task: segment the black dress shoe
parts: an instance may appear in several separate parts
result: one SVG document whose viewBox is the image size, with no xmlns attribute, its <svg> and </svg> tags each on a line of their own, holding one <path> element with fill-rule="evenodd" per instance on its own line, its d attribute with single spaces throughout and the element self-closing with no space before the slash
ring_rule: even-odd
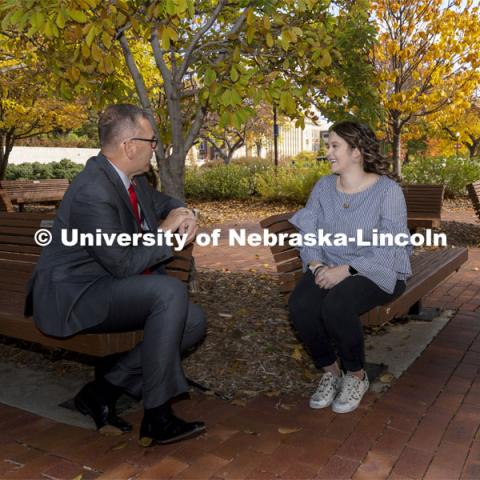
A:
<svg viewBox="0 0 480 480">
<path fill-rule="evenodd" d="M 146 447 L 150 446 L 154 443 L 163 444 L 167 444 L 175 442 L 195 436 L 205 431 L 205 426 L 204 422 L 197 421 L 193 422 L 187 422 L 175 416 L 173 412 L 169 411 L 160 417 L 151 419 L 143 418 L 140 430 L 140 445 Z"/>
<path fill-rule="evenodd" d="M 95 382 L 87 383 L 76 396 L 74 400 L 75 407 L 84 415 L 89 415 L 94 421 L 98 430 L 106 425 L 110 425 L 117 428 L 123 432 L 129 432 L 132 430 L 132 426 L 122 418 L 116 415 L 114 405 L 108 403 L 102 394 L 96 386 Z"/>
</svg>

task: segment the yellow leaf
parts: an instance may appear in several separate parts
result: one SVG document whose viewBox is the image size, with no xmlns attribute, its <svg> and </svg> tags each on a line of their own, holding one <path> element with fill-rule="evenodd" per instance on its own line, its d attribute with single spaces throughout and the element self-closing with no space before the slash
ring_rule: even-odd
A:
<svg viewBox="0 0 480 480">
<path fill-rule="evenodd" d="M 163 49 L 165 50 L 169 50 L 170 46 L 170 37 L 166 28 L 165 27 L 162 31 L 161 38 L 161 44 Z"/>
<path fill-rule="evenodd" d="M 89 58 L 90 56 L 90 49 L 86 43 L 83 43 L 81 48 L 82 56 L 85 58 Z"/>
<path fill-rule="evenodd" d="M 102 41 L 106 48 L 109 49 L 110 49 L 112 41 L 111 37 L 105 30 L 102 34 Z"/>
<path fill-rule="evenodd" d="M 296 433 L 302 430 L 302 428 L 300 427 L 293 428 L 283 427 L 279 427 L 277 431 L 281 434 L 289 434 Z"/>
<path fill-rule="evenodd" d="M 91 49 L 91 53 L 92 57 L 96 62 L 100 62 L 102 60 L 103 56 L 103 54 L 99 47 L 98 47 L 96 43 L 93 43 Z"/>
<path fill-rule="evenodd" d="M 127 446 L 127 442 L 126 441 L 122 441 L 124 442 L 121 442 L 112 447 L 111 450 L 119 450 L 125 448 Z"/>
<path fill-rule="evenodd" d="M 253 8 L 249 8 L 247 12 L 246 18 L 246 22 L 248 26 L 250 26 L 254 24 L 255 18 L 253 10 Z"/>
<path fill-rule="evenodd" d="M 302 356 L 302 350 L 300 346 L 298 344 L 294 349 L 291 355 L 292 358 L 298 361 L 301 361 L 303 357 Z"/>
</svg>

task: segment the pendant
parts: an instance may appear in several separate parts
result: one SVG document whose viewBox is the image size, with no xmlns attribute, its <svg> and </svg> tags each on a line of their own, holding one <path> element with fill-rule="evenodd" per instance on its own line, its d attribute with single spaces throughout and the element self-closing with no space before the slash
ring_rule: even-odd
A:
<svg viewBox="0 0 480 480">
<path fill-rule="evenodd" d="M 349 209 L 349 204 L 348 203 L 344 203 L 343 206 L 343 208 L 347 209 L 348 207 Z"/>
</svg>

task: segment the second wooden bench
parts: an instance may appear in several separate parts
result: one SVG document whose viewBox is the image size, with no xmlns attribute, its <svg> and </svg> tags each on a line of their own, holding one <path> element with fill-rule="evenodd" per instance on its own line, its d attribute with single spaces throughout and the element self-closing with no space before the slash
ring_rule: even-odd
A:
<svg viewBox="0 0 480 480">
<path fill-rule="evenodd" d="M 407 289 L 400 297 L 386 305 L 374 308 L 362 316 L 362 322 L 367 325 L 378 325 L 391 320 L 396 317 L 404 315 L 413 310 L 417 312 L 420 308 L 421 299 L 451 274 L 459 269 L 468 260 L 468 249 L 463 248 L 448 248 L 425 251 L 413 256 L 411 261 L 412 265 L 413 275 L 407 282 Z M 302 262 L 299 255 L 299 251 L 287 243 L 283 246 L 274 246 L 270 247 L 281 282 L 280 292 L 288 297 L 299 279 L 303 275 L 302 268 Z M 260 225 L 272 233 L 278 234 L 283 233 L 289 234 L 297 231 L 293 225 L 288 222 L 294 212 L 290 212 L 283 214 L 271 216 L 261 221 Z"/>
</svg>

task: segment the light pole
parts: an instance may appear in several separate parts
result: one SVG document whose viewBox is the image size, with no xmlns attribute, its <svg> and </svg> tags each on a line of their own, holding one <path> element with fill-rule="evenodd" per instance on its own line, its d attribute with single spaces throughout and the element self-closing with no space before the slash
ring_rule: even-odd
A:
<svg viewBox="0 0 480 480">
<path fill-rule="evenodd" d="M 276 106 L 274 103 L 273 108 L 273 125 L 274 147 L 274 163 L 275 167 L 278 167 L 278 136 L 279 134 L 277 120 L 277 113 Z"/>
</svg>

